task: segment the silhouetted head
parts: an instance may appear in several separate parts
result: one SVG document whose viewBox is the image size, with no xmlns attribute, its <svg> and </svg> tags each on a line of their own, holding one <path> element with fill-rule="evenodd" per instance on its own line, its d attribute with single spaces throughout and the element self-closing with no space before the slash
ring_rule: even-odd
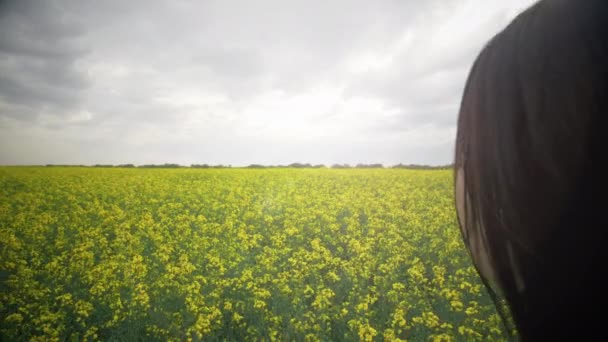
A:
<svg viewBox="0 0 608 342">
<path fill-rule="evenodd" d="M 607 244 L 603 198 L 605 189 L 603 160 L 606 154 L 600 139 L 608 109 L 608 0 L 545 0 L 537 3 L 519 15 L 501 32 L 491 39 L 479 54 L 469 74 L 460 108 L 455 156 L 456 203 L 463 238 L 478 270 L 493 297 L 495 291 L 506 300 L 522 340 L 543 340 L 554 334 L 582 336 L 604 332 L 604 315 L 586 308 L 605 303 L 604 282 Z"/>
</svg>

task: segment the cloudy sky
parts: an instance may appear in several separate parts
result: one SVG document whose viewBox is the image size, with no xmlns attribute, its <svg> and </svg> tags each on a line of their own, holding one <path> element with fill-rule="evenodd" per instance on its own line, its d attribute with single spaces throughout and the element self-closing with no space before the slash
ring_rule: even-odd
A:
<svg viewBox="0 0 608 342">
<path fill-rule="evenodd" d="M 40 1 L 0 1 L 0 164 L 94 163 L 201 163 L 243 165 L 252 163 L 281 164 L 296 162 L 325 163 L 410 163 L 443 164 L 451 163 L 458 105 L 467 73 L 482 45 L 533 1 L 529 0 L 501 0 L 283 1 Z"/>
</svg>

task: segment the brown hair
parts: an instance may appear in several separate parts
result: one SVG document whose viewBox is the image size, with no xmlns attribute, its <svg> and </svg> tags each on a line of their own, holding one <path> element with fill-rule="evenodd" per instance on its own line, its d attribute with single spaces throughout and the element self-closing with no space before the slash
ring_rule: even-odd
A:
<svg viewBox="0 0 608 342">
<path fill-rule="evenodd" d="M 601 149 L 599 130 L 603 128 L 600 122 L 608 112 L 608 0 L 546 0 L 538 2 L 515 18 L 504 30 L 492 38 L 482 50 L 473 65 L 466 83 L 459 114 L 454 167 L 458 213 L 463 239 L 484 282 L 496 303 L 497 293 L 506 300 L 521 340 L 545 340 L 549 333 L 560 333 L 562 338 L 603 332 L 603 315 L 584 310 L 585 306 L 603 299 L 603 284 L 606 256 L 606 234 L 601 217 L 603 207 L 599 196 L 607 196 L 600 174 L 600 160 L 607 153 Z"/>
</svg>

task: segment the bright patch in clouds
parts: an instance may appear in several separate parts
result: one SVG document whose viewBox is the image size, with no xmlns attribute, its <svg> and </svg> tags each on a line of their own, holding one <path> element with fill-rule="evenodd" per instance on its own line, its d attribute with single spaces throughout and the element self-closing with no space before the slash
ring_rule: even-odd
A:
<svg viewBox="0 0 608 342">
<path fill-rule="evenodd" d="M 61 0 L 44 2 L 5 1 L 0 12 L 0 164 L 94 163 L 162 163 L 283 164 L 295 162 L 332 163 L 411 163 L 442 164 L 451 163 L 458 105 L 468 71 L 481 46 L 533 1 L 432 0 L 428 1 L 256 1 L 173 1 L 147 2 L 131 1 L 87 2 Z"/>
</svg>

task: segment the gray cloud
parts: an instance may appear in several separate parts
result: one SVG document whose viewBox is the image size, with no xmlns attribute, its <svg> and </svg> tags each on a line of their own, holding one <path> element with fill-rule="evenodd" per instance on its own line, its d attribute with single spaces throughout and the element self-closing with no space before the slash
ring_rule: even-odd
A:
<svg viewBox="0 0 608 342">
<path fill-rule="evenodd" d="M 0 4 L 0 87 L 1 115 L 9 116 L 22 120 L 34 120 L 42 112 L 49 112 L 55 115 L 61 115 L 78 106 L 83 92 L 88 87 L 88 78 L 78 69 L 77 60 L 86 54 L 87 49 L 76 42 L 77 37 L 86 29 L 70 13 L 65 11 L 59 4 L 50 2 L 16 1 L 7 1 Z"/>
<path fill-rule="evenodd" d="M 458 102 L 469 67 L 482 44 L 532 0 L 502 1 L 456 0 L 404 1 L 166 1 L 151 2 L 129 1 L 82 2 L 57 0 L 53 1 L 9 1 L 0 3 L 0 163 L 155 163 L 168 162 L 193 163 L 214 162 L 237 165 L 252 163 L 323 162 L 450 163 Z"/>
</svg>

